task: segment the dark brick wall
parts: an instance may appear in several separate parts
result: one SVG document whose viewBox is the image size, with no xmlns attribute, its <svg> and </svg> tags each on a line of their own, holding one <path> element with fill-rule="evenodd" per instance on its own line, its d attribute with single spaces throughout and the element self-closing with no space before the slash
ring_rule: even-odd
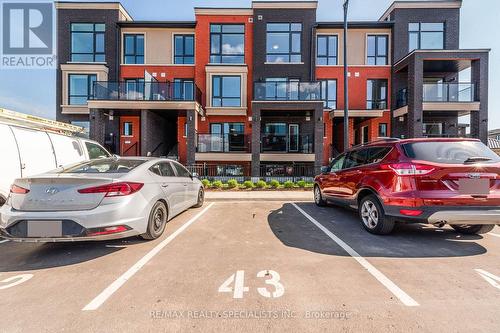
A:
<svg viewBox="0 0 500 333">
<path fill-rule="evenodd" d="M 302 81 L 310 81 L 314 79 L 314 55 L 313 34 L 316 21 L 316 9 L 254 9 L 254 41 L 253 76 L 255 81 L 260 81 L 270 77 L 283 77 L 298 78 Z M 266 23 L 279 23 L 281 22 L 292 23 L 302 23 L 302 35 L 301 42 L 302 60 L 303 64 L 265 64 L 266 60 Z M 262 20 L 259 20 L 259 16 L 262 16 Z"/>
<path fill-rule="evenodd" d="M 57 11 L 57 51 L 58 61 L 56 83 L 56 120 L 61 121 L 68 122 L 72 120 L 82 120 L 82 115 L 65 115 L 61 114 L 61 108 L 63 92 L 62 91 L 62 73 L 59 65 L 68 63 L 71 59 L 71 23 L 106 23 L 105 41 L 106 63 L 109 69 L 108 78 L 111 81 L 116 81 L 118 76 L 118 66 L 117 59 L 120 42 L 119 33 L 116 23 L 119 18 L 119 10 L 80 9 L 76 10 L 70 9 L 61 9 Z"/>
</svg>

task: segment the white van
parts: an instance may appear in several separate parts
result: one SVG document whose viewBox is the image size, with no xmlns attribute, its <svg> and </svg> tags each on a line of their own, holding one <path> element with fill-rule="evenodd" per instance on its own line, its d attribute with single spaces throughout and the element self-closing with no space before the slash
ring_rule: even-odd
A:
<svg viewBox="0 0 500 333">
<path fill-rule="evenodd" d="M 10 190 L 11 185 L 15 179 L 34 175 L 46 172 L 62 166 L 87 160 L 112 156 L 109 152 L 98 143 L 81 138 L 53 133 L 49 131 L 40 130 L 4 123 L 0 123 L 0 207 L 4 204 Z"/>
</svg>

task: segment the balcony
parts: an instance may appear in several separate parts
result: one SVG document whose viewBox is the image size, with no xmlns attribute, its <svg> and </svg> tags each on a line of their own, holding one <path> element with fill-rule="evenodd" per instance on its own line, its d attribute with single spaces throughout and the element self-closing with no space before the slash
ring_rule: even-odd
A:
<svg viewBox="0 0 500 333">
<path fill-rule="evenodd" d="M 197 134 L 197 153 L 244 153 L 249 151 L 249 137 L 244 134 Z"/>
<path fill-rule="evenodd" d="M 201 104 L 201 90 L 192 82 L 122 82 L 98 81 L 94 83 L 92 100 L 109 101 L 165 101 L 188 102 L 197 102 Z"/>
<path fill-rule="evenodd" d="M 314 154 L 314 142 L 313 135 L 308 134 L 304 135 L 300 135 L 292 136 L 281 134 L 264 134 L 261 138 L 261 153 L 286 153 L 309 154 Z"/>
<path fill-rule="evenodd" d="M 423 102 L 475 102 L 474 88 L 474 84 L 470 83 L 443 83 L 431 84 L 425 83 L 423 86 Z"/>
<path fill-rule="evenodd" d="M 288 82 L 274 81 L 272 82 L 254 82 L 254 100 L 259 101 L 321 101 L 321 82 Z"/>
</svg>

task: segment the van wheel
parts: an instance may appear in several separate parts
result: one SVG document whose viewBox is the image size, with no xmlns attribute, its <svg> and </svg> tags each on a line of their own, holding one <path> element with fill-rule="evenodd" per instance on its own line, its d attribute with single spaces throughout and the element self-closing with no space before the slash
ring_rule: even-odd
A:
<svg viewBox="0 0 500 333">
<path fill-rule="evenodd" d="M 162 235 L 165 229 L 167 221 L 168 214 L 166 206 L 162 201 L 156 202 L 151 211 L 148 222 L 147 232 L 141 235 L 142 238 L 146 240 L 151 240 L 156 239 Z"/>
<path fill-rule="evenodd" d="M 394 220 L 386 217 L 383 208 L 378 199 L 375 195 L 369 195 L 364 197 L 363 197 L 359 204 L 358 209 L 360 218 L 364 228 L 369 232 L 375 234 L 382 235 L 389 234 L 393 229 L 395 224 Z"/>
<path fill-rule="evenodd" d="M 203 188 L 200 188 L 198 194 L 197 203 L 192 207 L 198 208 L 203 206 L 204 202 L 204 192 Z"/>
<path fill-rule="evenodd" d="M 476 234 L 484 234 L 489 232 L 493 230 L 494 226 L 495 225 L 451 225 L 451 227 L 460 233 L 469 235 Z"/>
<path fill-rule="evenodd" d="M 2 197 L 4 196 L 0 196 L 0 207 L 2 207 L 5 203 L 6 202 L 5 198 Z"/>
<path fill-rule="evenodd" d="M 316 205 L 321 207 L 326 206 L 327 202 L 323 199 L 320 188 L 318 185 L 315 185 L 314 190 L 314 200 L 316 204 Z"/>
</svg>

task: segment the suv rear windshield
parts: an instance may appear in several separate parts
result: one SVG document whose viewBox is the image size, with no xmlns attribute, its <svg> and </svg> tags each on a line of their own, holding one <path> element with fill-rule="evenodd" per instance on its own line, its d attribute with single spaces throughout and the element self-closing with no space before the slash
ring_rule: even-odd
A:
<svg viewBox="0 0 500 333">
<path fill-rule="evenodd" d="M 500 162 L 500 157 L 481 142 L 473 141 L 431 141 L 429 142 L 418 142 L 403 144 L 402 146 L 407 157 L 414 159 L 447 164 L 462 164 L 470 159 L 479 158 L 484 158 L 480 163 L 487 163 Z"/>
<path fill-rule="evenodd" d="M 67 169 L 62 170 L 61 173 L 127 173 L 138 166 L 144 163 L 146 160 L 106 159 L 99 159 L 88 162 L 85 162 L 71 167 Z"/>
</svg>

